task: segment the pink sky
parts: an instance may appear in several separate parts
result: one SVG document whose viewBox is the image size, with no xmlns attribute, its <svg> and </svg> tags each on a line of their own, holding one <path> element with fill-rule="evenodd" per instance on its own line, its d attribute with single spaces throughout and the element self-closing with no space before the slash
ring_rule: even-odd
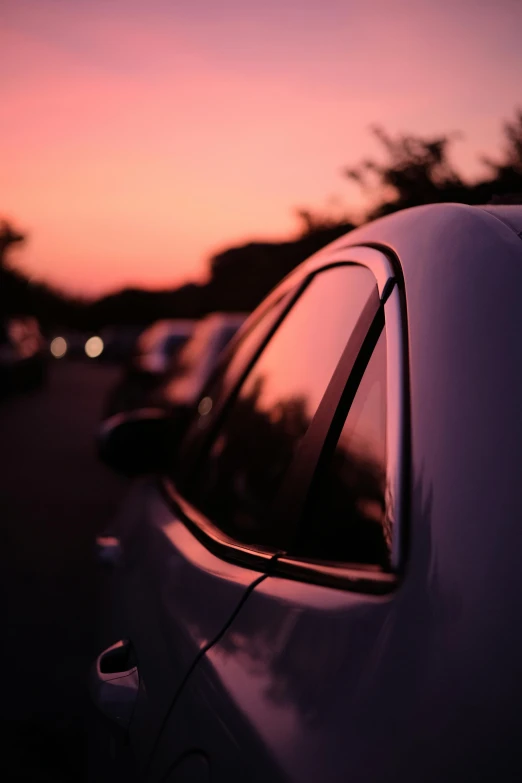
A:
<svg viewBox="0 0 522 783">
<path fill-rule="evenodd" d="M 286 237 L 296 230 L 295 206 L 324 207 L 331 196 L 338 195 L 355 211 L 362 206 L 360 193 L 339 175 L 341 167 L 380 152 L 367 127 L 377 121 L 391 132 L 408 131 L 431 134 L 459 129 L 465 139 L 455 143 L 454 158 L 467 175 L 479 173 L 476 156 L 499 149 L 502 123 L 521 102 L 522 50 L 520 46 L 521 0 L 402 1 L 266 0 L 262 3 L 228 0 L 4 0 L 0 9 L 0 37 L 2 72 L 0 112 L 1 190 L 0 212 L 30 233 L 30 241 L 15 259 L 30 274 L 76 293 L 97 294 L 126 285 L 167 286 L 204 275 L 210 253 L 248 238 Z"/>
</svg>

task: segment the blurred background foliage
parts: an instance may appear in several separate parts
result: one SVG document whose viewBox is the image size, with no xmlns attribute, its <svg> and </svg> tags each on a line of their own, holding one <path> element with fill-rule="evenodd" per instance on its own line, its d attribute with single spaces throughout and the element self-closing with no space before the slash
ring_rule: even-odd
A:
<svg viewBox="0 0 522 783">
<path fill-rule="evenodd" d="M 355 227 L 355 223 L 333 204 L 324 211 L 302 207 L 296 210 L 299 228 L 294 239 L 278 242 L 253 242 L 229 248 L 209 259 L 209 281 L 203 284 L 188 284 L 171 290 L 155 291 L 128 289 L 91 301 L 71 297 L 43 283 L 29 279 L 13 265 L 9 252 L 27 238 L 7 221 L 0 223 L 0 319 L 23 315 L 35 315 L 45 332 L 61 327 L 84 330 L 93 330 L 112 325 L 135 324 L 146 325 L 161 318 L 197 318 L 216 310 L 251 311 L 283 277 L 315 251 Z M 365 160 L 354 166 L 344 166 L 341 174 L 360 185 L 363 197 L 369 205 L 360 224 L 405 208 L 431 203 L 453 202 L 467 204 L 522 203 L 522 110 L 516 110 L 513 119 L 503 125 L 501 147 L 496 157 L 482 157 L 485 176 L 473 182 L 465 180 L 451 161 L 451 147 L 458 133 L 429 138 L 405 134 L 392 137 L 380 126 L 373 127 L 372 132 L 381 144 L 383 160 Z"/>
</svg>

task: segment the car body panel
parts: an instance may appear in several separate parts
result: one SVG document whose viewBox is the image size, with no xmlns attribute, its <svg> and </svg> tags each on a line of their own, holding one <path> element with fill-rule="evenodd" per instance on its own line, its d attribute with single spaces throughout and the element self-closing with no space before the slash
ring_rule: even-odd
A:
<svg viewBox="0 0 522 783">
<path fill-rule="evenodd" d="M 140 766 L 146 762 L 165 717 L 178 689 L 198 657 L 228 623 L 250 586 L 259 578 L 260 574 L 222 560 L 211 554 L 194 536 L 165 502 L 155 480 L 147 479 L 137 483 L 133 488 L 113 525 L 113 533 L 120 541 L 121 555 L 114 574 L 115 605 L 112 610 L 114 633 L 131 640 L 138 663 L 140 689 L 129 732 L 130 748 Z"/>
</svg>

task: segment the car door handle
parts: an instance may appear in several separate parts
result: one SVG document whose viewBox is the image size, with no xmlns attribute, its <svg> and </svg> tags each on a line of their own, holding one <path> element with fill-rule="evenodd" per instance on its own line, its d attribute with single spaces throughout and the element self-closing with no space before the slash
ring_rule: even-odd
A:
<svg viewBox="0 0 522 783">
<path fill-rule="evenodd" d="M 125 729 L 129 727 L 137 697 L 139 688 L 139 677 L 137 664 L 131 643 L 127 640 L 120 640 L 103 651 L 97 658 L 91 670 L 90 683 L 90 688 L 92 699 L 102 713 Z"/>
</svg>

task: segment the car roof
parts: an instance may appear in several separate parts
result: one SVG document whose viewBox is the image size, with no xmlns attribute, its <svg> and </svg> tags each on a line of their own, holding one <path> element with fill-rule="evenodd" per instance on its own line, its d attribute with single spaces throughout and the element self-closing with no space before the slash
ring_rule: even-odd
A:
<svg viewBox="0 0 522 783">
<path fill-rule="evenodd" d="M 190 335 L 197 321 L 193 319 L 163 319 L 155 322 L 142 331 L 141 336 L 171 334 Z"/>
<path fill-rule="evenodd" d="M 416 286 L 407 285 L 419 276 L 421 268 L 429 267 L 445 275 L 445 269 L 451 269 L 451 276 L 467 279 L 470 273 L 469 262 L 491 266 L 492 260 L 504 251 L 517 257 L 518 263 L 522 266 L 522 237 L 519 229 L 522 225 L 522 205 L 476 207 L 459 204 L 433 204 L 402 210 L 350 231 L 316 252 L 287 275 L 257 309 L 254 320 L 271 307 L 285 292 L 289 292 L 305 278 L 333 262 L 350 261 L 350 248 L 367 247 L 381 250 L 394 261 L 393 266 L 411 292 Z"/>
<path fill-rule="evenodd" d="M 155 322 L 140 333 L 137 346 L 140 351 L 146 352 L 161 346 L 165 340 L 172 336 L 185 337 L 187 338 L 191 336 L 197 322 L 189 319 L 163 319 Z"/>
<path fill-rule="evenodd" d="M 232 326 L 237 328 L 245 321 L 249 314 L 245 312 L 237 312 L 215 311 L 202 317 L 198 324 L 211 324 L 217 328 L 221 326 Z"/>
<path fill-rule="evenodd" d="M 451 255 L 452 249 L 465 242 L 469 251 L 480 250 L 487 235 L 490 243 L 509 244 L 522 238 L 522 205 L 496 206 L 471 206 L 459 204 L 431 204 L 408 209 L 386 216 L 349 232 L 317 252 L 300 267 L 301 274 L 313 271 L 321 266 L 332 251 L 355 246 L 368 246 L 392 250 L 403 266 L 408 267 L 408 248 L 420 244 L 427 257 L 438 252 L 438 242 L 449 236 L 452 241 L 448 249 Z"/>
<path fill-rule="evenodd" d="M 489 205 L 480 208 L 504 222 L 509 227 L 522 239 L 522 205 Z"/>
</svg>

